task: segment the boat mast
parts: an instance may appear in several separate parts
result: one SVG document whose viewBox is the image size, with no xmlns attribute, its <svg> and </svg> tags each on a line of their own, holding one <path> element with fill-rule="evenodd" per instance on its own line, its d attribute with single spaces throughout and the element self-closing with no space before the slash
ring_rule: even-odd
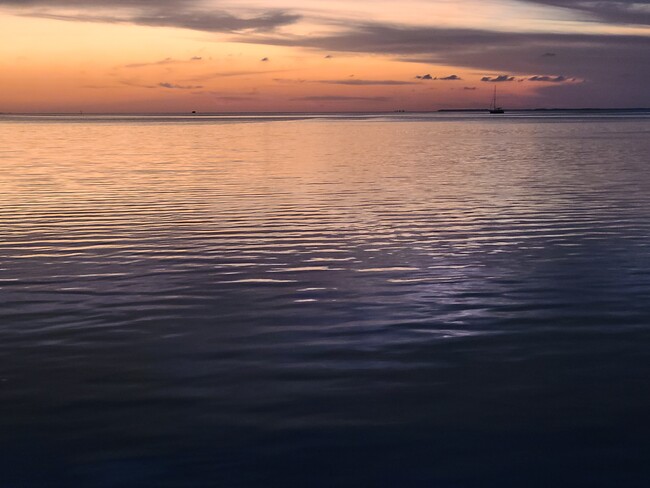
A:
<svg viewBox="0 0 650 488">
<path fill-rule="evenodd" d="M 497 88 L 495 84 L 494 88 L 493 103 L 493 110 L 496 110 L 497 106 L 496 105 L 496 94 Z"/>
</svg>

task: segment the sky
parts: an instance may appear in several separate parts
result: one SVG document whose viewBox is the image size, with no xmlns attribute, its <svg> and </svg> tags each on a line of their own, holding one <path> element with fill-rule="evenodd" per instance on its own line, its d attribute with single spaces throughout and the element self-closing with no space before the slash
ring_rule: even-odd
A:
<svg viewBox="0 0 650 488">
<path fill-rule="evenodd" d="M 510 108 L 650 107 L 650 3 L 629 0 L 308 0 L 0 0 L 0 112 L 26 113 L 35 112 L 140 112 L 389 111 L 418 111 L 489 106 L 496 86 L 500 105 Z"/>
</svg>

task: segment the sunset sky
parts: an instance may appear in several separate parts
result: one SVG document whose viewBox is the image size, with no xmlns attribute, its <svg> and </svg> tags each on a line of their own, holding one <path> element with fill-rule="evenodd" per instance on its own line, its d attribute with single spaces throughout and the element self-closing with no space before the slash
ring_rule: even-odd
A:
<svg viewBox="0 0 650 488">
<path fill-rule="evenodd" d="M 508 108 L 565 107 L 650 107 L 650 4 L 629 0 L 592 1 L 586 0 L 323 0 L 0 0 L 0 112 L 182 112 L 281 111 L 366 111 L 425 110 L 487 106 L 497 85 L 501 104 Z"/>
</svg>

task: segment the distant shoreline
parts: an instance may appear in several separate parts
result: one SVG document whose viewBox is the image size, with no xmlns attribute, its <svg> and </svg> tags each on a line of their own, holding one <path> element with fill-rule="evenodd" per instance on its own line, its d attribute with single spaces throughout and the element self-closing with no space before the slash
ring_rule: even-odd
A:
<svg viewBox="0 0 650 488">
<path fill-rule="evenodd" d="M 395 110 L 391 111 L 319 111 L 275 112 L 271 111 L 265 112 L 194 112 L 190 111 L 182 112 L 56 112 L 0 112 L 0 116 L 76 116 L 80 117 L 91 116 L 194 116 L 198 117 L 205 116 L 296 116 L 319 115 L 398 115 L 444 113 L 486 113 L 489 108 L 461 108 L 459 109 L 443 109 L 420 111 Z M 505 108 L 507 113 L 535 112 L 563 112 L 586 113 L 609 112 L 650 112 L 650 108 L 535 108 L 511 109 Z"/>
<path fill-rule="evenodd" d="M 528 109 L 505 109 L 506 111 L 513 112 L 556 112 L 560 111 L 565 112 L 639 112 L 650 111 L 650 108 L 532 108 Z M 455 112 L 484 112 L 489 109 L 484 108 L 471 108 L 467 109 L 440 109 L 436 111 L 440 113 Z"/>
</svg>

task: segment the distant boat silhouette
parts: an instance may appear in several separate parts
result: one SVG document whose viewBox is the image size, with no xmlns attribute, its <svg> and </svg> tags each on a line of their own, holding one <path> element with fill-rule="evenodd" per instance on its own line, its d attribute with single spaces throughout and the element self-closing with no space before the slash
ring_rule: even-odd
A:
<svg viewBox="0 0 650 488">
<path fill-rule="evenodd" d="M 489 113 L 492 114 L 504 114 L 505 112 L 503 108 L 501 107 L 497 107 L 497 103 L 496 92 L 497 89 L 495 85 L 494 89 L 493 102 L 491 108 L 489 109 Z"/>
</svg>

